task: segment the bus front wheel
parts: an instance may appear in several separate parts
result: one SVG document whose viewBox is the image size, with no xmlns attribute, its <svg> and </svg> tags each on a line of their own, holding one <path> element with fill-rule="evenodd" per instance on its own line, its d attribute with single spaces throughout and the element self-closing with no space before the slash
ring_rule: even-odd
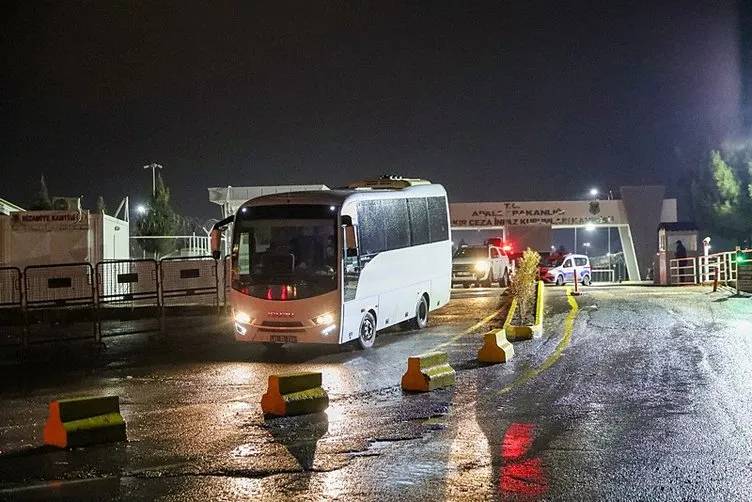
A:
<svg viewBox="0 0 752 502">
<path fill-rule="evenodd" d="M 368 349 L 374 346 L 376 335 L 376 321 L 374 316 L 371 312 L 367 312 L 362 319 L 359 331 L 358 344 L 363 349 Z"/>
<path fill-rule="evenodd" d="M 422 295 L 419 300 L 416 306 L 415 315 L 410 324 L 412 329 L 422 329 L 426 327 L 428 323 L 428 313 L 429 309 L 427 300 L 426 295 Z"/>
</svg>

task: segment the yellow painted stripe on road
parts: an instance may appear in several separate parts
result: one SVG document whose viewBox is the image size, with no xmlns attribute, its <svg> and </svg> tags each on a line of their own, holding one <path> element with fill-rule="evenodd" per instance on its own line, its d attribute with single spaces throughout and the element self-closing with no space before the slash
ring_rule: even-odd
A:
<svg viewBox="0 0 752 502">
<path fill-rule="evenodd" d="M 500 314 L 504 307 L 501 307 L 488 316 L 484 318 L 475 324 L 466 329 L 462 334 L 464 335 L 469 334 L 488 323 Z"/>
<path fill-rule="evenodd" d="M 474 332 L 480 328 L 487 324 L 495 318 L 501 313 L 505 306 L 503 306 L 496 310 L 492 313 L 458 334 L 453 336 L 448 340 L 436 346 L 435 350 L 444 347 L 450 344 L 459 338 L 465 336 Z"/>
<path fill-rule="evenodd" d="M 564 332 L 562 337 L 553 352 L 540 366 L 533 368 L 527 370 L 509 385 L 500 390 L 498 394 L 503 394 L 524 383 L 536 377 L 554 365 L 560 358 L 564 350 L 570 343 L 575 321 L 579 308 L 574 296 L 571 295 L 571 289 L 567 286 L 566 291 L 567 300 L 570 307 L 570 310 L 565 319 L 564 324 Z"/>
</svg>

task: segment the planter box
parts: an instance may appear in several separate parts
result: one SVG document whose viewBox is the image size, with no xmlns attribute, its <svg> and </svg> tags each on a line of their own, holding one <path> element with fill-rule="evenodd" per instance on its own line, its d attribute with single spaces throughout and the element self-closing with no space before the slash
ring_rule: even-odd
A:
<svg viewBox="0 0 752 502">
<path fill-rule="evenodd" d="M 544 303 L 544 285 L 542 281 L 538 281 L 536 286 L 535 305 L 535 320 L 533 325 L 524 325 L 520 326 L 511 324 L 517 308 L 517 302 L 515 298 L 513 300 L 504 325 L 505 332 L 508 340 L 513 341 L 522 340 L 526 340 L 542 336 L 543 309 Z"/>
</svg>

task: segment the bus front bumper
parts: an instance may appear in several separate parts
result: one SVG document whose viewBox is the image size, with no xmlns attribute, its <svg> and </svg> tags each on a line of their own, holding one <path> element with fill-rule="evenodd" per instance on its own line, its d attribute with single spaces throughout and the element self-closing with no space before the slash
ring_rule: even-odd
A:
<svg viewBox="0 0 752 502">
<path fill-rule="evenodd" d="M 235 339 L 240 342 L 253 343 L 318 343 L 339 344 L 339 327 L 336 323 L 328 326 L 319 326 L 303 327 L 291 329 L 275 328 L 250 324 L 245 324 L 235 321 L 234 326 Z"/>
</svg>

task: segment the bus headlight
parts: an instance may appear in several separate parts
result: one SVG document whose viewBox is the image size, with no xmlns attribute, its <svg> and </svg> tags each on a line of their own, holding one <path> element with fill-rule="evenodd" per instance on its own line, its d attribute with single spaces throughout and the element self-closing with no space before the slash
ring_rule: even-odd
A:
<svg viewBox="0 0 752 502">
<path fill-rule="evenodd" d="M 235 311 L 234 315 L 234 319 L 237 323 L 242 324 L 250 324 L 252 319 L 251 318 L 247 313 L 240 311 Z"/>
<path fill-rule="evenodd" d="M 485 273 L 489 270 L 490 266 L 490 264 L 486 261 L 480 261 L 475 263 L 474 267 L 475 271 L 481 273 Z"/>
<path fill-rule="evenodd" d="M 321 334 L 325 336 L 329 336 L 331 334 L 336 330 L 337 326 L 333 324 L 332 324 L 321 331 Z"/>
<path fill-rule="evenodd" d="M 318 316 L 311 320 L 318 326 L 334 324 L 334 316 L 330 311 L 329 313 L 325 313 Z"/>
</svg>

